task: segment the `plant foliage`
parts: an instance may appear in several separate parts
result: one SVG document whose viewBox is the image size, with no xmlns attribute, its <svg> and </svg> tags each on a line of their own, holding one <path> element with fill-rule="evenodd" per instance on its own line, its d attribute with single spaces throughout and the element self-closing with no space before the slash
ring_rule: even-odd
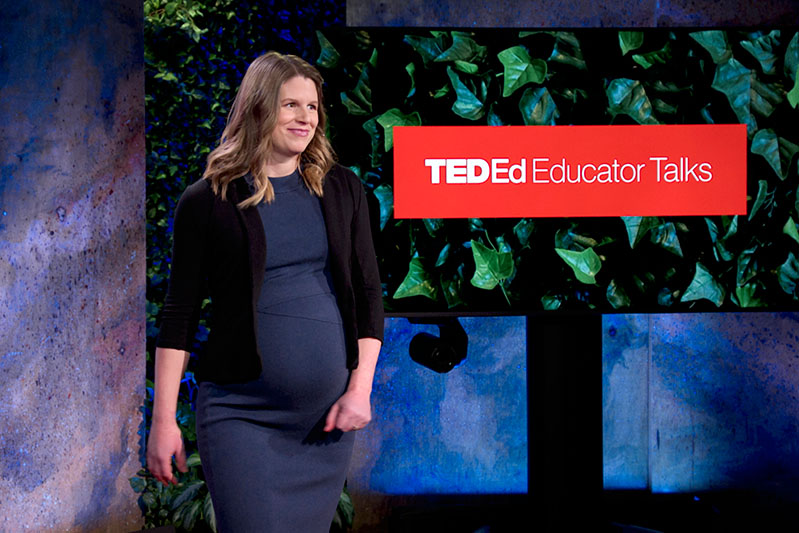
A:
<svg viewBox="0 0 799 533">
<path fill-rule="evenodd" d="M 798 114 L 795 98 L 799 45 L 797 33 L 780 29 L 759 31 L 610 30 L 509 32 L 504 30 L 458 31 L 395 30 L 341 31 L 321 31 L 319 65 L 327 81 L 331 137 L 342 162 L 358 172 L 375 207 L 375 236 L 384 289 L 384 304 L 389 311 L 485 311 L 553 309 L 632 310 L 646 311 L 760 307 L 793 308 L 798 305 L 789 254 L 798 254 L 794 220 L 799 220 L 797 188 Z M 438 221 L 433 232 L 429 221 L 390 219 L 393 184 L 391 126 L 400 125 L 693 124 L 698 123 L 743 123 L 748 125 L 748 217 L 633 217 L 581 219 L 450 219 Z M 368 105 L 352 96 L 357 86 L 369 88 Z M 497 277 L 498 252 L 511 275 Z M 326 57 L 340 57 L 335 67 L 326 68 Z M 505 246 L 502 250 L 489 247 L 492 240 Z"/>
</svg>

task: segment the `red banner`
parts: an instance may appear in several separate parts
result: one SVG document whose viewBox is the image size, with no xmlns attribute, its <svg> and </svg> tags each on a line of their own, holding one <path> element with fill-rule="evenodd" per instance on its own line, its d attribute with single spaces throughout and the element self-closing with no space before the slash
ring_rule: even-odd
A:
<svg viewBox="0 0 799 533">
<path fill-rule="evenodd" d="M 396 218 L 541 217 L 728 215 L 746 214 L 746 125 L 565 126 L 439 126 L 395 127 L 393 131 L 394 155 L 394 212 Z"/>
</svg>

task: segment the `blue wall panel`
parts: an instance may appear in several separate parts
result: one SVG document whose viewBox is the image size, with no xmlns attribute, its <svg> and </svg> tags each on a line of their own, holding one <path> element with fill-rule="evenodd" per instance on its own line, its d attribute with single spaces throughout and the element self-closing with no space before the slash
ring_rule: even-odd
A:
<svg viewBox="0 0 799 533">
<path fill-rule="evenodd" d="M 359 466 L 359 473 L 369 490 L 390 494 L 478 494 L 525 493 L 527 489 L 527 404 L 525 318 L 521 317 L 461 318 L 470 340 L 468 356 L 462 364 L 446 374 L 439 374 L 411 360 L 408 349 L 411 337 L 421 331 L 437 334 L 436 327 L 411 325 L 406 319 L 388 319 L 385 343 L 377 373 L 373 395 L 375 422 L 359 435 L 359 451 L 368 453 L 369 459 Z"/>
<path fill-rule="evenodd" d="M 617 315 L 605 317 L 603 396 L 606 488 L 648 488 L 655 492 L 683 492 L 717 490 L 751 490 L 799 502 L 799 323 L 799 313 L 737 313 L 726 314 Z"/>
</svg>

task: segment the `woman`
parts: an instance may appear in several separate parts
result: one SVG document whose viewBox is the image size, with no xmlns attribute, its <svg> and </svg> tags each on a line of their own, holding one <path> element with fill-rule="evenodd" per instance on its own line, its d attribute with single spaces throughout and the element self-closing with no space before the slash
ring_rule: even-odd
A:
<svg viewBox="0 0 799 533">
<path fill-rule="evenodd" d="M 179 470 L 186 471 L 185 452 L 175 417 L 178 389 L 196 330 L 201 302 L 209 293 L 211 301 L 210 335 L 197 372 L 200 386 L 197 404 L 198 445 L 220 532 L 328 531 L 349 464 L 355 431 L 369 422 L 371 415 L 369 396 L 383 332 L 382 294 L 370 231 L 369 215 L 363 188 L 352 172 L 333 163 L 333 152 L 324 134 L 326 118 L 322 104 L 322 79 L 318 71 L 298 57 L 271 52 L 254 60 L 243 78 L 219 146 L 209 155 L 204 178 L 186 189 L 176 208 L 171 276 L 156 350 L 154 411 L 147 452 L 148 468 L 162 483 L 177 483 L 170 464 L 174 455 Z"/>
</svg>

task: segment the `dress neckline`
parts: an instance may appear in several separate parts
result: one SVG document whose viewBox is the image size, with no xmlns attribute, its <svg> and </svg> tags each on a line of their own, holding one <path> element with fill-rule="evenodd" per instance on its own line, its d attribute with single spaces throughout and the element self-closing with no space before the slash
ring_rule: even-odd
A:
<svg viewBox="0 0 799 533">
<path fill-rule="evenodd" d="M 276 195 L 289 192 L 305 187 L 304 181 L 299 173 L 299 169 L 295 169 L 292 173 L 285 176 L 269 177 L 270 182 Z M 248 173 L 245 178 L 251 193 L 254 192 L 254 179 L 252 175 Z"/>
<path fill-rule="evenodd" d="M 273 177 L 270 176 L 270 182 L 274 189 L 275 194 L 278 194 L 292 191 L 300 188 L 304 186 L 304 183 L 298 169 L 294 169 L 296 170 L 287 176 Z"/>
</svg>

